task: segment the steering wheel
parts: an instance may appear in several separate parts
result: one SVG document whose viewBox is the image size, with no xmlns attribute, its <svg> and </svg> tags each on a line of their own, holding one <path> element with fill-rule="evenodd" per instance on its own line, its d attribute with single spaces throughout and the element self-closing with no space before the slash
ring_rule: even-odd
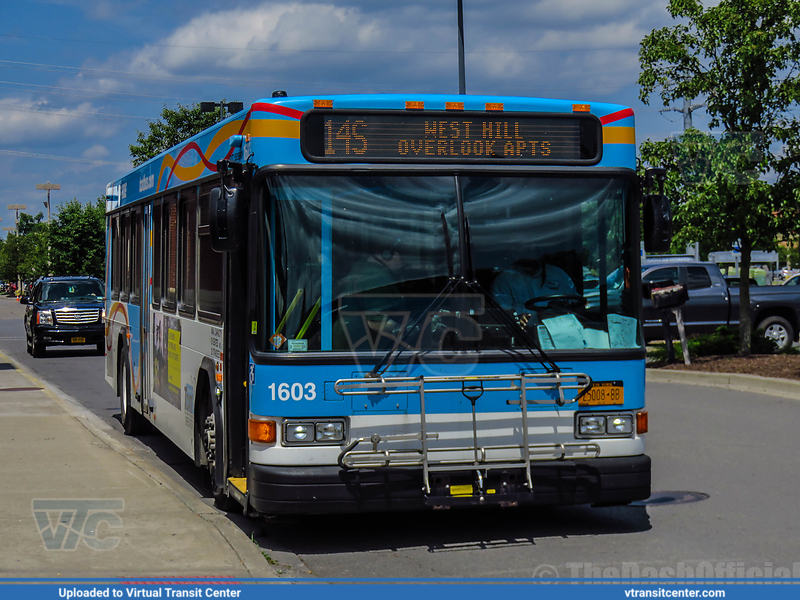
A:
<svg viewBox="0 0 800 600">
<path fill-rule="evenodd" d="M 586 308 L 586 300 L 584 296 L 577 294 L 556 294 L 554 295 L 540 296 L 527 300 L 524 304 L 525 308 L 530 310 L 537 311 L 547 310 L 553 308 L 549 304 L 556 303 L 556 307 L 572 309 Z M 546 306 L 537 306 L 538 303 L 546 302 Z"/>
</svg>

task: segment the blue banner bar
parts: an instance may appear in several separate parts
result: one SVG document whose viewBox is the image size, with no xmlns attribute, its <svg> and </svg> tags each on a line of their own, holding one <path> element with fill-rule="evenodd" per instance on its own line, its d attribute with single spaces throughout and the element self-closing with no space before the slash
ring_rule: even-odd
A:
<svg viewBox="0 0 800 600">
<path fill-rule="evenodd" d="M 291 594 L 293 600 L 318 600 L 322 592 L 319 585 L 331 585 L 324 592 L 326 598 L 350 600 L 356 595 L 367 595 L 385 600 L 405 600 L 411 595 L 417 600 L 439 600 L 456 596 L 459 600 L 482 600 L 502 594 L 522 598 L 535 596 L 536 600 L 584 600 L 589 593 L 594 600 L 619 600 L 643 598 L 721 598 L 730 599 L 763 598 L 767 593 L 771 599 L 797 598 L 799 580 L 749 580 L 735 585 L 728 583 L 686 583 L 618 582 L 608 583 L 604 580 L 595 580 L 591 583 L 559 579 L 481 581 L 477 580 L 403 580 L 396 583 L 376 583 L 365 580 L 284 579 L 248 580 L 177 577 L 151 580 L 132 578 L 126 583 L 120 579 L 88 584 L 83 580 L 63 580 L 55 583 L 51 580 L 11 579 L 0 580 L 0 597 L 23 597 L 27 600 L 79 600 L 103 598 L 138 599 L 155 598 L 164 599 L 187 598 L 234 598 L 248 600 L 264 600 L 266 594 Z M 264 590 L 266 585 L 292 585 L 292 589 Z"/>
</svg>

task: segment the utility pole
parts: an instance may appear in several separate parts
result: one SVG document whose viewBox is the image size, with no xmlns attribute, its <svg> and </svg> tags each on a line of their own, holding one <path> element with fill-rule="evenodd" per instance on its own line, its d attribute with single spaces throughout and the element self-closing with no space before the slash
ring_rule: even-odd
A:
<svg viewBox="0 0 800 600">
<path fill-rule="evenodd" d="M 26 210 L 26 205 L 7 205 L 7 210 L 16 210 L 15 223 L 15 227 L 17 235 L 19 234 L 18 229 L 19 218 L 19 214 L 20 210 Z"/>
<path fill-rule="evenodd" d="M 466 95 L 465 72 L 464 39 L 463 12 L 463 0 L 457 0 L 458 39 L 458 54 L 459 76 L 459 95 Z"/>
<path fill-rule="evenodd" d="M 50 225 L 50 190 L 61 190 L 61 184 L 55 183 L 50 183 L 49 181 L 46 183 L 36 183 L 36 190 L 47 190 L 47 200 L 44 204 L 47 208 L 47 224 Z"/>
<path fill-rule="evenodd" d="M 222 121 L 225 117 L 225 111 L 226 107 L 230 114 L 234 114 L 243 110 L 243 102 L 227 102 L 222 101 L 220 102 L 200 102 L 200 106 L 201 112 L 205 113 L 214 112 L 216 108 L 220 108 L 220 116 L 219 121 Z"/>
<path fill-rule="evenodd" d="M 684 118 L 684 131 L 693 127 L 692 120 L 692 113 L 698 109 L 706 106 L 706 102 L 691 104 L 690 98 L 684 98 L 682 109 L 674 107 L 663 109 L 659 111 L 661 113 L 673 111 L 674 112 L 682 113 Z"/>
<path fill-rule="evenodd" d="M 36 184 L 36 190 L 47 190 L 47 201 L 44 203 L 47 208 L 47 222 L 49 226 L 50 220 L 51 205 L 50 200 L 50 190 L 61 190 L 60 184 L 51 184 L 49 181 L 45 184 Z"/>
<path fill-rule="evenodd" d="M 26 210 L 26 205 L 11 205 L 7 205 L 8 210 L 16 210 L 15 225 L 16 234 L 19 235 L 18 227 L 19 219 L 19 210 Z M 18 273 L 18 281 L 17 279 L 18 290 L 21 290 L 22 288 L 21 276 Z"/>
</svg>

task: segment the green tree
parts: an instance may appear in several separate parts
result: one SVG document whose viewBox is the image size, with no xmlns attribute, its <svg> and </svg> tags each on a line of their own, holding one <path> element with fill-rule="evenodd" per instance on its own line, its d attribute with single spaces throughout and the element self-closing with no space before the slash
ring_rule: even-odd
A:
<svg viewBox="0 0 800 600">
<path fill-rule="evenodd" d="M 219 121 L 220 108 L 210 113 L 201 112 L 199 105 L 184 106 L 179 104 L 177 111 L 164 106 L 160 120 L 148 121 L 148 133 L 137 131 L 137 138 L 136 143 L 129 146 L 130 153 L 134 166 L 138 166 L 150 159 L 206 129 Z"/>
<path fill-rule="evenodd" d="M 789 196 L 777 192 L 781 183 L 771 185 L 757 178 L 775 167 L 777 159 L 770 151 L 770 145 L 781 138 L 789 113 L 800 96 L 800 81 L 797 76 L 800 47 L 795 35 L 800 22 L 800 3 L 795 0 L 721 0 L 716 6 L 705 8 L 700 0 L 670 0 L 666 8 L 679 24 L 653 31 L 641 41 L 639 56 L 642 69 L 639 79 L 640 97 L 646 104 L 657 90 L 665 107 L 678 99 L 705 97 L 711 128 L 721 127 L 732 138 L 706 152 L 699 164 L 710 166 L 703 178 L 687 188 L 686 181 L 681 182 L 685 192 L 677 198 L 678 224 L 688 228 L 687 233 L 701 229 L 709 243 L 725 248 L 738 241 L 742 256 L 740 280 L 740 346 L 742 355 L 749 355 L 751 346 L 750 297 L 748 276 L 752 250 L 767 240 L 773 241 L 777 232 L 788 231 Z M 688 152 L 684 150 L 673 156 L 675 165 Z M 742 176 L 748 171 L 754 171 L 754 175 Z M 752 162 L 754 151 L 759 157 Z"/>
<path fill-rule="evenodd" d="M 94 203 L 82 204 L 76 198 L 59 207 L 51 225 L 50 238 L 50 267 L 52 275 L 90 275 L 101 278 L 105 276 L 105 200 L 99 197 Z"/>
<path fill-rule="evenodd" d="M 15 232 L 10 232 L 4 242 L 0 251 L 0 278 L 9 282 L 17 282 L 21 277 L 21 273 L 20 268 L 22 260 L 23 254 L 21 247 L 21 239 Z"/>
<path fill-rule="evenodd" d="M 43 212 L 39 212 L 35 217 L 21 212 L 17 225 L 18 237 L 18 250 L 16 266 L 18 277 L 24 281 L 31 281 L 48 274 L 48 268 L 49 258 L 48 253 L 49 227 L 47 223 L 43 222 L 44 218 Z"/>
</svg>

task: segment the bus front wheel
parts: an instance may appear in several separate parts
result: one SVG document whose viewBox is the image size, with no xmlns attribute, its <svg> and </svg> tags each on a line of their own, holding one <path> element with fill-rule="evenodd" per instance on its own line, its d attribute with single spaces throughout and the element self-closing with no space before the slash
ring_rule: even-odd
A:
<svg viewBox="0 0 800 600">
<path fill-rule="evenodd" d="M 228 494 L 224 487 L 217 484 L 217 462 L 222 456 L 219 445 L 223 440 L 221 427 L 217 423 L 210 397 L 206 395 L 204 418 L 202 422 L 201 444 L 205 457 L 205 471 L 204 475 L 205 483 L 212 493 L 215 507 L 223 511 L 232 512 L 241 510 L 241 506 L 232 498 Z"/>
<path fill-rule="evenodd" d="M 118 373 L 118 378 L 120 405 L 120 420 L 125 434 L 131 436 L 142 432 L 144 428 L 144 417 L 133 409 L 131 405 L 131 393 L 132 385 L 127 353 L 125 351 L 120 362 Z"/>
</svg>

